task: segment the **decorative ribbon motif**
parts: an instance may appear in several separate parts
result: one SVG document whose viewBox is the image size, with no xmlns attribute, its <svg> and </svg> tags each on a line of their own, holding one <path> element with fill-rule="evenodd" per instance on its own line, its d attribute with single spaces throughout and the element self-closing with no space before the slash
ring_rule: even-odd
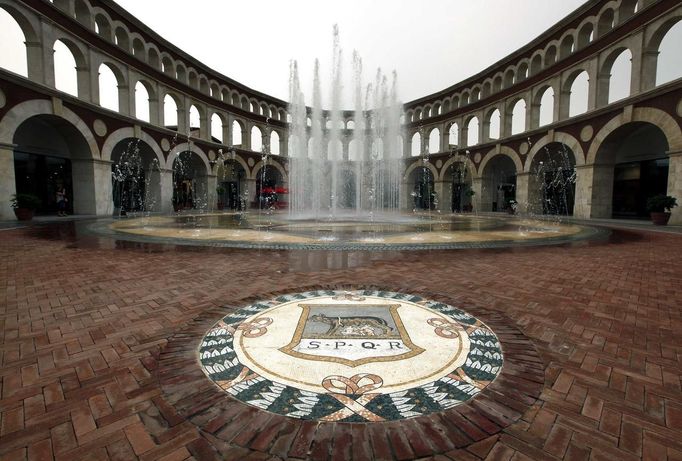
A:
<svg viewBox="0 0 682 461">
<path fill-rule="evenodd" d="M 369 391 L 379 389 L 383 384 L 382 378 L 374 374 L 363 373 L 355 375 L 350 378 L 347 378 L 343 376 L 327 376 L 322 382 L 322 386 L 328 391 L 332 393 L 339 394 L 362 395 Z"/>
<path fill-rule="evenodd" d="M 324 421 L 339 421 L 356 414 L 361 416 L 369 421 L 375 422 L 384 420 L 383 418 L 375 414 L 366 408 L 368 403 L 381 394 L 368 392 L 380 388 L 383 384 L 383 380 L 380 376 L 372 374 L 358 374 L 348 378 L 341 376 L 329 376 L 322 381 L 322 386 L 345 407 L 321 419 Z M 349 397 L 349 395 L 360 396 L 356 398 Z"/>
<path fill-rule="evenodd" d="M 250 322 L 245 322 L 239 325 L 236 329 L 243 332 L 244 337 L 251 338 L 259 337 L 267 333 L 267 327 L 273 322 L 272 318 L 267 317 L 263 317 Z"/>
<path fill-rule="evenodd" d="M 434 330 L 437 335 L 447 339 L 453 339 L 459 337 L 459 333 L 462 329 L 458 323 L 448 321 L 441 318 L 432 318 L 426 322 L 431 326 L 436 330 Z"/>
</svg>

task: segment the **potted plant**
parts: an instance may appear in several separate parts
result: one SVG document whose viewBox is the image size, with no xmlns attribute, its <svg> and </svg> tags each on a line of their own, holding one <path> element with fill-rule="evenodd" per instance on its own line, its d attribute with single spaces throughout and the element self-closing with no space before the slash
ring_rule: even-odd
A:
<svg viewBox="0 0 682 461">
<path fill-rule="evenodd" d="M 653 224 L 658 225 L 665 225 L 667 224 L 671 214 L 671 209 L 677 205 L 676 198 L 674 197 L 661 194 L 651 197 L 647 201 L 647 208 L 650 214 Z"/>
<path fill-rule="evenodd" d="M 11 205 L 18 220 L 23 221 L 30 221 L 33 217 L 35 210 L 40 206 L 41 202 L 39 198 L 33 194 L 23 193 L 18 193 L 13 195 L 11 201 Z"/>
<path fill-rule="evenodd" d="M 225 188 L 221 186 L 216 187 L 217 199 L 217 206 L 218 210 L 222 210 L 224 209 L 223 196 L 225 192 Z"/>
</svg>

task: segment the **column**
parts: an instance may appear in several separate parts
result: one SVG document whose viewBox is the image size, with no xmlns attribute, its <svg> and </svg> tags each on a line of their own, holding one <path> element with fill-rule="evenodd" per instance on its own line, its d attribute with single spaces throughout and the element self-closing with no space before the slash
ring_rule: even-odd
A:
<svg viewBox="0 0 682 461">
<path fill-rule="evenodd" d="M 522 213 L 528 212 L 529 208 L 529 191 L 530 173 L 524 172 L 520 173 L 517 173 L 516 180 L 516 192 L 517 212 Z"/>
<path fill-rule="evenodd" d="M 159 205 L 155 211 L 159 211 L 163 213 L 170 213 L 173 208 L 173 191 L 174 187 L 173 180 L 173 169 L 160 169 L 158 173 L 160 188 L 160 200 Z"/>
<path fill-rule="evenodd" d="M 576 186 L 574 212 L 574 216 L 585 219 L 592 218 L 611 218 L 612 214 L 612 205 L 613 179 L 614 169 L 613 165 L 603 164 L 592 164 L 586 165 L 576 166 Z"/>
<path fill-rule="evenodd" d="M 111 170 L 111 166 L 112 162 L 108 161 L 93 159 L 72 159 L 73 203 L 75 214 L 104 215 L 111 215 L 113 212 L 113 204 Z"/>
<path fill-rule="evenodd" d="M 469 198 L 465 193 L 464 201 L 464 205 L 467 205 L 469 201 L 470 201 L 474 211 L 478 212 L 481 211 L 481 205 L 483 179 L 480 177 L 476 177 L 472 179 L 471 189 L 475 194 Z"/>
<path fill-rule="evenodd" d="M 672 209 L 670 224 L 682 225 L 682 151 L 668 151 L 669 161 L 669 170 L 668 177 L 667 194 L 676 198 L 678 203 L 678 206 Z"/>
<path fill-rule="evenodd" d="M 217 208 L 217 174 L 210 174 L 206 176 L 207 188 L 207 192 L 206 196 L 207 202 L 207 210 L 213 210 Z"/>
<path fill-rule="evenodd" d="M 247 178 L 246 181 L 246 201 L 245 205 L 247 209 L 251 208 L 255 202 L 256 207 L 259 205 L 256 202 L 256 178 Z M 244 194 L 244 192 L 241 193 Z"/>
<path fill-rule="evenodd" d="M 435 189 L 437 194 L 438 200 L 438 209 L 443 213 L 452 213 L 452 180 L 444 180 L 442 181 L 435 181 Z"/>
<path fill-rule="evenodd" d="M 0 144 L 0 220 L 11 220 L 16 218 L 10 203 L 11 198 L 16 192 L 16 184 L 14 164 L 14 146 L 5 144 Z"/>
</svg>

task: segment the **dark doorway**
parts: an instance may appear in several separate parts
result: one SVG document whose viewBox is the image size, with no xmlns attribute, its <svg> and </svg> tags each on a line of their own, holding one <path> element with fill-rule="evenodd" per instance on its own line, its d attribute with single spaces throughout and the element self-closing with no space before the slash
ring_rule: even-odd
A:
<svg viewBox="0 0 682 461">
<path fill-rule="evenodd" d="M 16 192 L 36 195 L 41 200 L 41 207 L 35 211 L 39 214 L 51 214 L 57 212 L 56 194 L 58 187 L 63 185 L 67 192 L 67 213 L 73 213 L 73 191 L 72 186 L 71 163 L 69 159 L 44 155 L 39 155 L 18 151 L 14 152 L 14 163 L 16 182 Z"/>
<path fill-rule="evenodd" d="M 646 207 L 647 198 L 657 195 L 666 195 L 669 161 L 668 157 L 659 159 L 621 164 L 616 165 L 614 171 L 613 204 L 613 218 L 649 218 L 649 213 Z"/>
</svg>

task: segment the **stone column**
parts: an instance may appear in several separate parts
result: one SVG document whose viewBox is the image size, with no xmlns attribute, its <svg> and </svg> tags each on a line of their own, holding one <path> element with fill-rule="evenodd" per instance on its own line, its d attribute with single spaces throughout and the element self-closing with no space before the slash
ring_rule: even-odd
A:
<svg viewBox="0 0 682 461">
<path fill-rule="evenodd" d="M 173 169 L 162 169 L 157 172 L 160 186 L 160 199 L 157 211 L 164 213 L 170 213 L 173 208 L 172 199 L 173 201 L 173 190 L 174 186 L 173 181 Z"/>
<path fill-rule="evenodd" d="M 482 204 L 481 202 L 483 186 L 483 179 L 480 177 L 476 177 L 472 179 L 471 189 L 474 193 L 473 197 L 468 197 L 465 195 L 463 199 L 465 206 L 470 201 L 473 206 L 473 210 L 477 212 L 482 211 L 481 208 Z"/>
<path fill-rule="evenodd" d="M 438 205 L 438 209 L 443 213 L 452 213 L 452 180 L 444 180 L 442 181 L 435 181 L 435 188 L 437 195 L 439 204 Z"/>
<path fill-rule="evenodd" d="M 612 214 L 613 177 L 614 171 L 613 165 L 603 164 L 591 164 L 587 165 L 576 166 L 576 186 L 574 212 L 574 216 L 585 219 L 592 218 L 611 218 Z"/>
<path fill-rule="evenodd" d="M 669 168 L 667 190 L 667 194 L 676 198 L 678 202 L 678 207 L 673 208 L 670 223 L 678 225 L 682 224 L 682 151 L 673 151 L 668 152 L 669 160 Z"/>
<path fill-rule="evenodd" d="M 111 170 L 112 161 L 108 161 L 93 159 L 72 159 L 73 202 L 74 214 L 112 215 L 113 211 L 113 204 Z"/>
<path fill-rule="evenodd" d="M 54 86 L 54 82 L 49 83 L 46 78 L 45 70 L 43 60 L 43 46 L 41 42 L 37 41 L 25 42 L 27 54 L 27 74 L 30 81 L 50 86 Z"/>
<path fill-rule="evenodd" d="M 14 164 L 14 145 L 0 144 L 0 220 L 11 220 L 16 218 L 10 203 L 11 198 L 16 192 L 16 182 Z"/>
<path fill-rule="evenodd" d="M 207 195 L 206 193 L 207 201 L 207 206 L 208 210 L 213 210 L 217 208 L 217 191 L 216 193 L 217 185 L 217 174 L 210 174 L 206 176 L 207 190 Z"/>
<path fill-rule="evenodd" d="M 494 189 L 494 183 L 492 175 L 488 174 L 489 175 L 481 177 L 482 186 L 481 187 L 481 192 L 479 200 L 480 207 L 477 211 L 493 211 L 492 202 L 497 201 L 496 192 Z M 497 207 L 497 211 L 501 211 L 501 206 L 498 202 Z"/>
<path fill-rule="evenodd" d="M 517 173 L 516 180 L 516 193 L 517 211 L 520 213 L 524 213 L 528 212 L 529 208 L 529 191 L 530 173 L 523 172 Z"/>
<path fill-rule="evenodd" d="M 249 178 L 245 180 L 248 194 L 246 200 L 246 208 L 249 209 L 256 200 L 256 178 Z"/>
</svg>

